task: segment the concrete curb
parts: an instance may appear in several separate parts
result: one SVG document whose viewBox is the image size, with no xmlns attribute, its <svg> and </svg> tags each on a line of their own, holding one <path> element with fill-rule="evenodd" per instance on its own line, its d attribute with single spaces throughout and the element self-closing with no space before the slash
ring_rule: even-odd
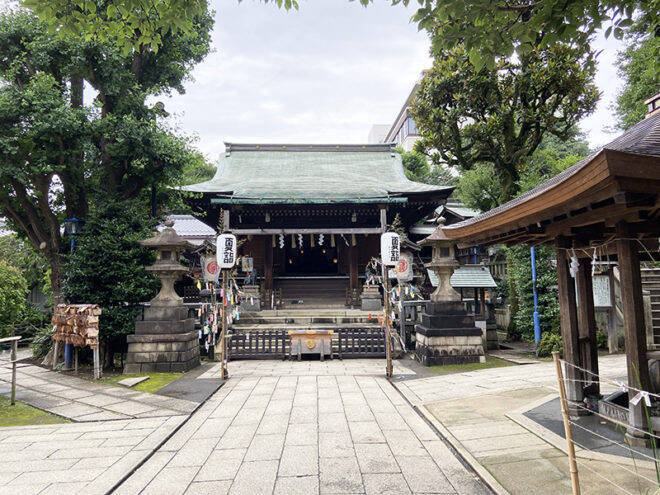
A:
<svg viewBox="0 0 660 495">
<path fill-rule="evenodd" d="M 444 438 L 459 454 L 471 467 L 491 490 L 497 495 L 511 495 L 497 480 L 451 433 L 436 417 L 423 405 L 418 406 L 414 406 L 421 414 Z"/>
</svg>

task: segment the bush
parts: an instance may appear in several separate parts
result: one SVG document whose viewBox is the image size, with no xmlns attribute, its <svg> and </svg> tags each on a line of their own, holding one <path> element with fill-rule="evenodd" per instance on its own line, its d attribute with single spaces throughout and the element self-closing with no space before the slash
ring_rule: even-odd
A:
<svg viewBox="0 0 660 495">
<path fill-rule="evenodd" d="M 52 337 L 53 333 L 52 328 L 41 328 L 34 337 L 31 345 L 34 358 L 44 358 L 50 351 L 52 347 Z"/>
<path fill-rule="evenodd" d="M 598 329 L 596 333 L 596 337 L 597 347 L 600 349 L 604 349 L 608 348 L 608 335 L 599 329 Z"/>
<path fill-rule="evenodd" d="M 28 291 L 27 283 L 19 270 L 5 261 L 0 259 L 0 337 L 4 337 L 10 334 L 12 328 L 18 321 L 25 308 Z"/>
<path fill-rule="evenodd" d="M 556 333 L 550 332 L 542 333 L 542 337 L 538 344 L 537 353 L 539 357 L 547 357 L 551 355 L 553 351 L 559 351 L 561 356 L 563 353 L 563 345 L 561 335 Z"/>
</svg>

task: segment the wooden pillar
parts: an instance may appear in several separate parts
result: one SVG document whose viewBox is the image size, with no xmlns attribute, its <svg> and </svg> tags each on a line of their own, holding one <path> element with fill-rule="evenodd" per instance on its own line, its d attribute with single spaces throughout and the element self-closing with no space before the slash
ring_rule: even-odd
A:
<svg viewBox="0 0 660 495">
<path fill-rule="evenodd" d="M 650 378 L 647 359 L 646 355 L 647 351 L 643 296 L 642 291 L 640 265 L 637 242 L 632 239 L 626 221 L 616 223 L 617 248 L 620 280 L 621 296 L 627 365 L 628 385 L 646 391 L 650 390 Z M 642 429 L 646 428 L 643 399 L 637 405 L 629 407 L 629 426 Z M 634 445 L 645 444 L 644 435 L 640 432 L 629 428 L 626 434 L 628 440 Z M 629 390 L 629 399 L 633 398 L 638 392 Z"/>
<path fill-rule="evenodd" d="M 561 330 L 564 353 L 564 360 L 568 363 L 581 366 L 579 347 L 579 338 L 575 283 L 569 271 L 570 256 L 567 248 L 571 247 L 569 241 L 560 235 L 556 240 L 557 254 L 557 267 Z M 583 379 L 582 374 L 571 366 L 566 366 L 566 388 L 569 410 L 572 416 L 580 415 L 582 403 L 584 397 L 582 384 L 578 381 Z"/>
<path fill-rule="evenodd" d="M 267 292 L 273 289 L 273 250 L 271 236 L 267 235 L 263 236 L 264 240 L 264 288 Z"/>
<path fill-rule="evenodd" d="M 480 315 L 480 307 L 479 292 L 479 288 L 474 287 L 476 288 L 473 289 L 474 293 L 474 317 L 478 319 Z"/>
<path fill-rule="evenodd" d="M 486 320 L 486 309 L 485 292 L 485 288 L 480 288 L 480 297 L 481 301 L 480 310 L 481 317 Z"/>
<path fill-rule="evenodd" d="M 586 381 L 593 381 L 595 385 L 595 389 L 592 393 L 600 394 L 600 389 L 598 376 L 598 361 L 596 331 L 597 331 L 595 316 L 593 293 L 593 284 L 591 272 L 592 265 L 590 258 L 583 258 L 579 260 L 579 270 L 576 278 L 576 282 L 578 306 L 578 320 L 580 351 L 584 368 L 594 373 L 584 377 Z"/>
<path fill-rule="evenodd" d="M 358 288 L 358 246 L 354 246 L 351 242 L 348 249 L 349 253 L 349 285 L 350 289 L 354 289 Z"/>
</svg>

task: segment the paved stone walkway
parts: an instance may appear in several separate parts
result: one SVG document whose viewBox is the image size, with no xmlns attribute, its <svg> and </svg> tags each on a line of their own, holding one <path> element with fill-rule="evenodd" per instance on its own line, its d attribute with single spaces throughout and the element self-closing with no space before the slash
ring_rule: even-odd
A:
<svg viewBox="0 0 660 495">
<path fill-rule="evenodd" d="M 433 430 L 383 376 L 384 360 L 346 360 L 325 363 L 313 362 L 243 361 L 230 364 L 231 379 L 192 416 L 186 424 L 114 493 L 121 494 L 286 494 L 401 494 L 422 493 L 479 495 L 491 493 L 474 474 L 465 467 Z M 396 372 L 411 371 L 398 365 Z"/>
<path fill-rule="evenodd" d="M 125 388 L 100 384 L 65 374 L 51 371 L 41 367 L 18 362 L 17 367 L 17 399 L 38 408 L 79 422 L 188 415 L 199 405 L 195 402 L 169 397 L 145 393 Z M 9 396 L 11 388 L 11 366 L 5 362 L 0 362 L 0 394 Z"/>
<path fill-rule="evenodd" d="M 554 362 L 538 362 L 519 366 L 488 369 L 464 373 L 400 381 L 394 384 L 413 404 L 428 412 L 437 427 L 457 448 L 485 467 L 508 492 L 521 495 L 538 494 L 556 495 L 572 493 L 567 456 L 550 442 L 543 428 L 529 428 L 530 421 L 525 422 L 513 420 L 523 415 L 518 412 L 558 394 Z M 640 486 L 634 475 L 635 470 L 649 478 L 655 478 L 653 468 L 625 464 L 623 469 L 608 461 L 590 458 L 577 448 L 582 494 L 627 493 L 646 493 L 644 482 Z M 601 375 L 611 379 L 626 377 L 625 355 L 600 356 L 599 365 Z M 599 477 L 604 476 L 627 488 L 627 492 L 619 491 Z M 603 391 L 612 390 L 611 386 L 603 385 Z M 562 440 L 557 444 L 563 449 L 566 443 Z"/>
</svg>

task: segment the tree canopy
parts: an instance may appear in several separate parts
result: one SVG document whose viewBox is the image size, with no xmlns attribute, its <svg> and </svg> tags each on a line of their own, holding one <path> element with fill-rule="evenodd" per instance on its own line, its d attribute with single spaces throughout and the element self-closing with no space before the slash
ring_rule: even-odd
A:
<svg viewBox="0 0 660 495">
<path fill-rule="evenodd" d="M 491 164 L 501 189 L 500 203 L 512 199 L 518 191 L 517 185 L 522 167 L 548 134 L 562 139 L 568 138 L 577 122 L 595 108 L 599 93 L 592 81 L 596 70 L 594 53 L 586 46 L 576 47 L 558 43 L 547 49 L 536 49 L 518 59 L 499 58 L 495 68 L 478 71 L 470 62 L 467 49 L 462 46 L 437 54 L 432 68 L 422 80 L 412 108 L 412 114 L 423 139 L 416 144 L 437 163 L 443 163 L 463 171 L 471 170 L 481 164 Z"/>
</svg>

